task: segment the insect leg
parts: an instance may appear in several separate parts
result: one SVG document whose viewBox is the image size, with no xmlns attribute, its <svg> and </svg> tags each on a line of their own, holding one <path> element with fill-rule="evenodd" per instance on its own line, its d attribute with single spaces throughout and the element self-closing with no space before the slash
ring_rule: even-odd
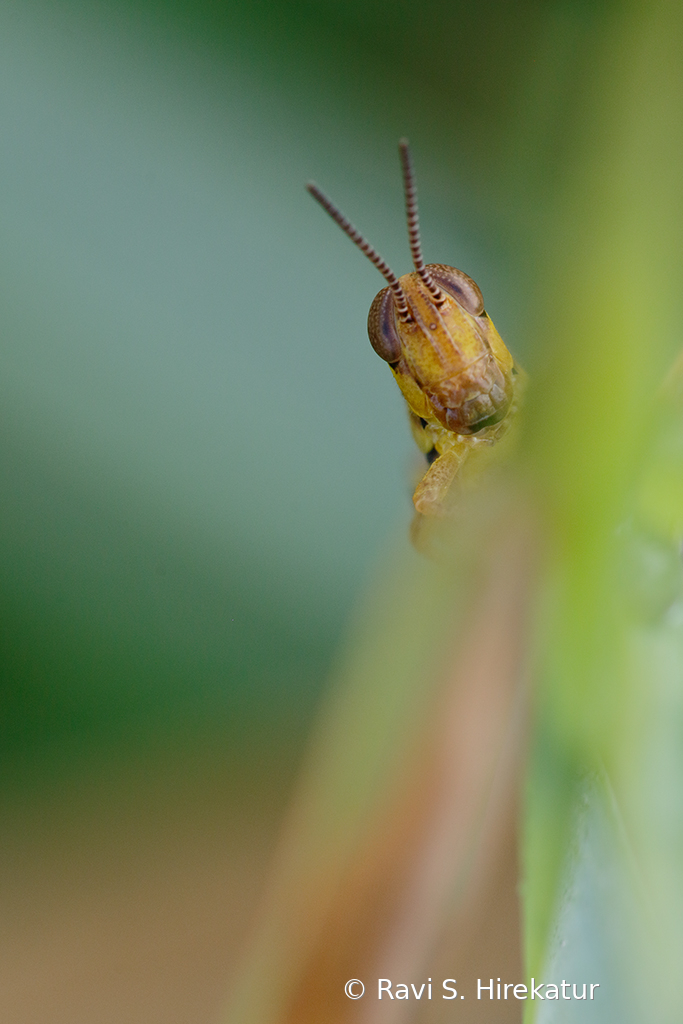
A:
<svg viewBox="0 0 683 1024">
<path fill-rule="evenodd" d="M 463 444 L 462 447 L 453 448 L 438 457 L 431 465 L 415 490 L 413 500 L 416 510 L 423 515 L 433 517 L 439 517 L 447 514 L 447 494 L 457 474 L 469 451 L 467 446 Z"/>
<path fill-rule="evenodd" d="M 435 440 L 433 432 L 425 422 L 418 417 L 413 411 L 409 409 L 409 416 L 411 432 L 416 443 L 420 451 L 425 455 L 433 449 Z"/>
</svg>

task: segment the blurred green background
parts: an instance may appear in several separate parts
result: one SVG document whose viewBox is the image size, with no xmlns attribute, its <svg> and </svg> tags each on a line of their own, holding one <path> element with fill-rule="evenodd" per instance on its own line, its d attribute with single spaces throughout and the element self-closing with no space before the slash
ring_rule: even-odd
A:
<svg viewBox="0 0 683 1024">
<path fill-rule="evenodd" d="M 286 764 L 305 731 L 350 606 L 389 536 L 403 531 L 410 515 L 407 474 L 413 454 L 400 399 L 365 335 L 366 310 L 382 281 L 304 194 L 302 182 L 315 175 L 401 273 L 408 264 L 395 140 L 403 133 L 412 137 L 421 188 L 425 243 L 429 259 L 464 266 L 481 283 L 501 331 L 524 358 L 519 281 L 530 259 L 528 234 L 518 231 L 527 188 L 528 102 L 550 106 L 554 98 L 529 92 L 529 71 L 558 12 L 544 4 L 436 4 L 416 10 L 411 4 L 44 4 L 4 3 L 2 21 L 2 446 L 3 756 L 7 783 L 38 784 L 39 765 L 61 766 L 105 744 L 145 744 L 150 733 L 229 728 L 232 743 L 280 743 Z M 587 30 L 579 10 L 561 17 L 577 33 Z"/>
<path fill-rule="evenodd" d="M 478 281 L 500 333 L 541 387 L 531 407 L 532 452 L 574 565 L 590 566 L 619 499 L 622 476 L 599 509 L 594 532 L 573 531 L 613 460 L 591 457 L 591 420 L 563 397 L 596 403 L 622 341 L 612 336 L 601 364 L 582 325 L 573 350 L 577 294 L 599 310 L 601 296 L 575 290 L 555 305 L 567 267 L 583 264 L 582 226 L 596 218 L 616 246 L 605 201 L 628 137 L 636 154 L 653 153 L 681 105 L 677 80 L 656 117 L 619 89 L 632 68 L 626 37 L 640 40 L 638 3 L 365 0 L 290 2 L 5 2 L 0 9 L 0 322 L 2 326 L 1 431 L 2 771 L 6 1020 L 41 1021 L 40 998 L 50 998 L 55 1021 L 199 1021 L 219 1006 L 304 745 L 353 605 L 392 545 L 407 545 L 410 468 L 415 457 L 399 393 L 367 342 L 364 319 L 382 280 L 303 191 L 303 182 L 315 178 L 401 274 L 409 267 L 396 143 L 403 134 L 413 142 L 426 259 L 460 266 Z M 657 381 L 673 352 L 673 306 L 655 302 L 660 348 L 624 361 L 629 400 L 593 411 L 606 439 L 622 436 L 642 380 Z M 673 243 L 666 231 L 679 168 L 677 148 L 659 164 L 670 188 L 637 173 L 621 198 L 654 190 L 654 242 L 620 248 L 634 263 L 660 245 L 660 270 L 638 279 L 644 294 L 665 268 L 674 293 Z M 147 950 L 183 921 L 186 935 L 150 965 L 133 941 L 112 961 L 111 948 L 128 927 Z M 107 912 L 126 893 L 127 925 Z M 218 899 L 228 855 L 237 866 Z M 637 232 L 649 209 L 630 206 Z M 656 4 L 664 36 L 669 4 Z M 562 671 L 583 671 L 570 657 Z"/>
<path fill-rule="evenodd" d="M 408 476 L 415 455 L 399 393 L 367 342 L 364 319 L 382 280 L 304 193 L 303 182 L 315 176 L 402 274 L 409 264 L 396 143 L 406 133 L 415 147 L 427 258 L 462 266 L 479 280 L 502 332 L 523 353 L 521 274 L 530 257 L 521 227 L 526 159 L 535 142 L 517 128 L 531 103 L 546 117 L 555 100 L 529 86 L 529 72 L 556 14 L 544 4 L 277 3 L 9 2 L 0 7 L 0 302 L 2 331 L 1 430 L 2 783 L 0 1014 L 7 1021 L 189 1021 L 213 1019 L 221 1004 L 319 698 L 351 609 L 391 539 L 405 537 L 411 512 Z M 561 15 L 580 35 L 583 13 Z"/>
<path fill-rule="evenodd" d="M 427 258 L 463 266 L 481 283 L 502 333 L 524 360 L 525 272 L 532 262 L 533 211 L 540 212 L 535 131 L 567 101 L 563 80 L 600 9 L 536 4 L 295 4 L 19 3 L 2 6 L 2 376 L 4 705 L 3 746 L 9 764 L 51 750 L 67 761 L 76 749 L 157 729 L 217 721 L 268 735 L 304 729 L 351 603 L 388 536 L 403 530 L 410 513 L 406 472 L 413 455 L 399 395 L 365 339 L 366 308 L 382 281 L 306 197 L 301 184 L 314 175 L 401 272 L 408 266 L 395 140 L 408 133 L 417 157 Z M 547 37 L 560 44 L 538 87 L 538 63 L 548 62 Z"/>
</svg>

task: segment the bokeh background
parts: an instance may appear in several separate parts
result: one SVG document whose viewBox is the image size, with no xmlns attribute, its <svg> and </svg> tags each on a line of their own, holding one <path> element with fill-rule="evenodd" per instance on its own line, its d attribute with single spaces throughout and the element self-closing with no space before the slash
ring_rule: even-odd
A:
<svg viewBox="0 0 683 1024">
<path fill-rule="evenodd" d="M 548 326 L 547 252 L 557 273 L 562 245 L 581 263 L 572 209 L 610 194 L 608 154 L 624 140 L 609 120 L 630 56 L 618 33 L 638 40 L 642 6 L 620 2 L 340 0 L 11 2 L 0 6 L 0 326 L 2 700 L 1 705 L 0 1018 L 13 1024 L 196 1024 L 220 1017 L 311 728 L 355 604 L 397 545 L 406 548 L 414 454 L 399 394 L 365 338 L 366 309 L 383 282 L 304 192 L 303 182 L 315 178 L 401 274 L 409 267 L 396 143 L 405 134 L 414 145 L 426 259 L 460 266 L 476 279 L 508 346 L 558 401 L 572 353 L 553 365 L 556 340 Z M 669 321 L 645 377 L 657 378 L 675 348 Z M 562 457 L 574 426 L 566 413 L 556 448 L 543 448 L 538 462 Z M 543 437 L 552 407 L 538 402 L 533 422 Z M 673 122 L 681 97 L 677 81 L 666 101 Z M 655 209 L 668 224 L 672 186 Z M 680 149 L 673 147 L 668 165 L 674 183 Z M 548 227 L 564 201 L 555 236 Z M 629 92 L 624 124 L 636 110 Z"/>
</svg>

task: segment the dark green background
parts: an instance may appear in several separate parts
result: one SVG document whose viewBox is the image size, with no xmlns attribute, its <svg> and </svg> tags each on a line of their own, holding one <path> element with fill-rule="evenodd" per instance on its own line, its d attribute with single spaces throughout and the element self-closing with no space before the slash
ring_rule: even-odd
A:
<svg viewBox="0 0 683 1024">
<path fill-rule="evenodd" d="M 351 604 L 388 536 L 404 530 L 409 514 L 407 471 L 413 455 L 398 394 L 365 340 L 364 315 L 381 280 L 306 196 L 301 184 L 315 176 L 401 273 L 408 267 L 395 141 L 410 135 L 418 168 L 426 257 L 462 266 L 479 281 L 494 319 L 519 358 L 534 362 L 524 343 L 543 208 L 561 171 L 582 64 L 592 56 L 601 7 L 539 3 L 364 3 L 4 4 L 3 11 L 0 287 L 2 334 L 2 746 L 7 778 L 32 784 L 40 761 L 65 765 L 77 755 L 145 743 L 150 734 L 225 730 L 250 759 L 250 743 L 299 745 Z"/>
<path fill-rule="evenodd" d="M 406 474 L 412 453 L 399 397 L 365 339 L 364 315 L 381 280 L 306 197 L 301 184 L 314 175 L 402 273 L 408 265 L 395 144 L 402 133 L 412 137 L 421 191 L 427 258 L 461 265 L 479 280 L 494 316 L 516 352 L 524 354 L 524 268 L 531 264 L 528 176 L 535 127 L 524 106 L 536 104 L 541 119 L 563 102 L 562 65 L 580 60 L 585 13 L 546 4 L 333 4 L 21 4 L 3 6 L 0 289 L 2 313 L 2 741 L 5 777 L 33 785 L 40 762 L 65 765 L 77 755 L 147 742 L 149 734 L 227 730 L 232 742 L 301 740 L 351 603 L 388 535 L 403 529 L 409 513 Z M 553 96 L 539 94 L 533 80 L 560 35 L 559 64 L 552 63 Z"/>
<path fill-rule="evenodd" d="M 485 2 L 129 3 L 7 1 L 0 10 L 0 645 L 0 803 L 0 1016 L 25 1024 L 47 1017 L 72 1024 L 205 1020 L 222 1002 L 329 673 L 340 656 L 354 604 L 408 535 L 411 471 L 419 465 L 396 386 L 366 341 L 366 310 L 383 281 L 303 190 L 305 180 L 316 179 L 400 274 L 409 268 L 396 141 L 410 137 L 418 177 L 425 257 L 461 267 L 481 285 L 490 315 L 532 380 L 521 460 L 533 479 L 550 551 L 538 627 L 539 737 L 531 777 L 544 790 L 526 817 L 527 944 L 535 963 L 545 954 L 578 769 L 606 763 L 628 794 L 631 777 L 644 780 L 632 834 L 651 842 L 654 879 L 680 879 L 679 849 L 662 841 L 674 814 L 652 794 L 678 800 L 677 775 L 666 763 L 653 783 L 643 770 L 666 745 L 640 724 L 669 706 L 651 697 L 650 660 L 628 692 L 622 654 L 637 632 L 623 607 L 616 526 L 656 532 L 670 522 L 666 554 L 674 565 L 680 491 L 662 489 L 650 447 L 658 413 L 654 393 L 680 343 L 681 84 L 676 3 Z M 11 998 L 27 1008 L 41 984 L 19 985 L 20 963 L 45 967 L 46 1004 L 14 1013 Z M 654 467 L 655 485 L 639 512 L 636 493 L 643 463 Z M 138 969 L 148 996 L 123 1008 Z M 117 939 L 120 904 L 131 907 L 131 933 Z M 71 984 L 60 953 L 85 967 Z M 148 971 L 135 938 L 160 957 Z M 677 646 L 669 661 L 672 681 L 680 676 Z M 77 1002 L 92 984 L 98 1005 Z M 84 912 L 68 924 L 83 892 Z"/>
</svg>

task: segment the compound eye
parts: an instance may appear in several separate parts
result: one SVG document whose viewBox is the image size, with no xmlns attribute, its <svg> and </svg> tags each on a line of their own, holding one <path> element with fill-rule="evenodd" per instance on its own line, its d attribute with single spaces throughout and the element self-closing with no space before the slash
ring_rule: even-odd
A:
<svg viewBox="0 0 683 1024">
<path fill-rule="evenodd" d="M 370 308 L 368 319 L 368 333 L 371 344 L 376 353 L 385 361 L 390 364 L 398 362 L 401 357 L 401 344 L 396 325 L 395 306 L 391 288 L 385 288 L 377 294 Z"/>
<path fill-rule="evenodd" d="M 458 269 L 444 265 L 434 264 L 427 267 L 436 282 L 458 302 L 460 306 L 473 316 L 481 316 L 484 311 L 484 302 L 482 294 L 476 283 L 467 275 Z"/>
</svg>

